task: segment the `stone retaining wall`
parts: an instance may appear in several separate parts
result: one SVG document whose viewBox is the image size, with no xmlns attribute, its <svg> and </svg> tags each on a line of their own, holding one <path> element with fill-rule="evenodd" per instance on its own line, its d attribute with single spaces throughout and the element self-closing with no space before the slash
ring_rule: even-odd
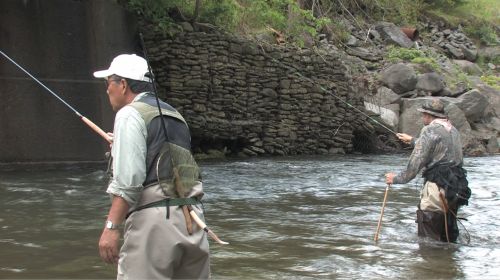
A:
<svg viewBox="0 0 500 280">
<path fill-rule="evenodd" d="M 347 66 L 342 63 L 338 54 L 330 52 L 292 49 L 277 46 L 259 45 L 254 42 L 220 33 L 193 31 L 180 33 L 172 37 L 159 34 L 146 34 L 146 43 L 161 95 L 184 115 L 192 130 L 194 153 L 207 152 L 212 149 L 234 154 L 241 153 L 252 156 L 262 154 L 278 155 L 348 153 L 355 149 L 355 135 L 365 135 L 371 128 L 362 114 L 357 113 L 342 100 L 364 111 L 362 94 L 354 92 L 354 85 Z"/>
</svg>

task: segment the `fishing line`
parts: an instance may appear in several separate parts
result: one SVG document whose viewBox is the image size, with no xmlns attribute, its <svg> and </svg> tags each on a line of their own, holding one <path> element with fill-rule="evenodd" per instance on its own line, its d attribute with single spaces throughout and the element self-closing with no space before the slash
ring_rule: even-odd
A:
<svg viewBox="0 0 500 280">
<path fill-rule="evenodd" d="M 162 112 L 159 99 L 158 96 L 158 92 L 156 86 L 155 78 L 152 69 L 150 65 L 146 46 L 145 45 L 142 33 L 139 33 L 140 40 L 146 62 L 147 62 L 148 70 L 151 76 L 151 80 L 153 88 L 155 98 L 157 107 L 158 108 L 159 116 L 162 116 Z M 165 141 L 169 140 L 168 139 L 167 132 L 164 121 L 161 122 L 162 126 L 162 129 L 165 137 Z"/>
<path fill-rule="evenodd" d="M 288 69 L 290 69 L 297 75 L 301 78 L 315 85 L 318 85 L 321 90 L 325 92 L 330 94 L 331 96 L 340 101 L 357 112 L 361 114 L 388 131 L 395 135 L 398 133 L 394 131 L 381 123 L 361 110 L 357 108 L 348 102 L 342 99 L 333 93 L 332 91 L 328 90 L 318 83 L 310 78 L 305 76 L 295 68 L 284 63 L 266 54 L 266 53 L 262 46 L 260 45 L 262 52 L 264 56 L 281 65 Z"/>
<path fill-rule="evenodd" d="M 59 96 L 30 73 L 17 63 L 15 61 L 2 51 L 0 49 L 0 53 L 12 63 L 20 69 L 55 97 L 65 105 L 71 110 L 84 122 L 91 128 L 107 141 L 110 143 L 112 142 L 112 138 L 105 132 L 91 121 L 80 113 L 74 108 Z"/>
</svg>

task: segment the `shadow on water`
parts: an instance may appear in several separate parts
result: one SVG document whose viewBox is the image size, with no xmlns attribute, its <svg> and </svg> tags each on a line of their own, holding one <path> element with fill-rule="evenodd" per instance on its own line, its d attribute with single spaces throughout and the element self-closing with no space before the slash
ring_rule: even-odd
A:
<svg viewBox="0 0 500 280">
<path fill-rule="evenodd" d="M 206 194 L 204 200 L 208 223 L 219 236 L 232 244 L 223 247 L 211 241 L 213 279 L 332 279 L 372 278 L 427 279 L 492 279 L 500 275 L 499 222 L 494 218 L 500 214 L 500 201 L 497 194 L 500 176 L 491 166 L 500 166 L 500 157 L 475 158 L 465 159 L 473 193 L 470 205 L 460 213 L 469 220 L 463 222 L 471 236 L 470 244 L 443 244 L 417 238 L 414 220 L 421 178 L 407 185 L 395 185 L 390 189 L 378 243 L 373 241 L 385 190 L 383 174 L 388 171 L 398 170 L 406 164 L 406 155 L 386 156 L 308 157 L 247 159 L 201 162 Z M 107 177 L 102 168 L 94 168 L 36 171 L 5 171 L 0 173 L 0 200 L 3 210 L 0 215 L 0 278 L 114 278 L 115 268 L 103 264 L 98 257 L 97 244 L 110 200 L 104 193 Z"/>
</svg>

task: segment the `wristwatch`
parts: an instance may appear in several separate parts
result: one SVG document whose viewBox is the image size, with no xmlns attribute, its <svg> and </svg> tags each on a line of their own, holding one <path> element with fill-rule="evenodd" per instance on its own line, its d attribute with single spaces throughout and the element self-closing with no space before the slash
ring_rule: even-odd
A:
<svg viewBox="0 0 500 280">
<path fill-rule="evenodd" d="M 112 221 L 108 220 L 107 220 L 105 224 L 105 228 L 113 230 L 113 229 L 117 229 L 118 227 L 118 225 L 115 225 Z"/>
</svg>

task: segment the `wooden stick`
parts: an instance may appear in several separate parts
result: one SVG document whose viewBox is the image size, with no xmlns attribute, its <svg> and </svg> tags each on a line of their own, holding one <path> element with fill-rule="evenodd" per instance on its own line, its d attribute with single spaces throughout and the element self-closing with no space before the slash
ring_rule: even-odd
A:
<svg viewBox="0 0 500 280">
<path fill-rule="evenodd" d="M 374 241 L 376 242 L 378 241 L 378 237 L 380 230 L 385 207 L 388 194 L 388 189 L 389 191 L 390 184 L 387 184 L 387 186 L 385 190 L 384 198 L 382 207 L 380 217 L 378 223 L 377 229 L 375 234 Z"/>
</svg>

